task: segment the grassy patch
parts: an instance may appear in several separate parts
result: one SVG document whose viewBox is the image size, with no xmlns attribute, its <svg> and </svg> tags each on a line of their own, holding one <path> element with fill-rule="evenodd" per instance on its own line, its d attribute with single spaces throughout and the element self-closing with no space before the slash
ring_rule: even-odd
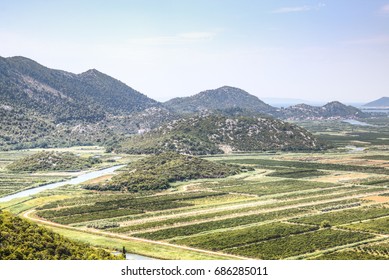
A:
<svg viewBox="0 0 389 280">
<path fill-rule="evenodd" d="M 354 230 L 358 230 L 376 233 L 383 234 L 389 234 L 389 217 L 384 217 L 386 218 L 381 218 L 363 222 L 361 223 L 360 223 L 351 224 L 343 227 Z"/>
</svg>

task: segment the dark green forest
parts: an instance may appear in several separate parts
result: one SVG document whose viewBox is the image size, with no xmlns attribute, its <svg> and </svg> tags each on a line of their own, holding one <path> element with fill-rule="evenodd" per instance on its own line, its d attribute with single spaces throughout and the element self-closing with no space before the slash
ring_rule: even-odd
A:
<svg viewBox="0 0 389 280">
<path fill-rule="evenodd" d="M 93 164 L 101 163 L 100 159 L 91 157 L 87 158 L 81 157 L 69 152 L 63 152 L 43 151 L 20 159 L 15 161 L 6 167 L 8 170 L 15 171 L 26 171 L 30 172 L 41 171 L 55 171 L 53 170 L 70 171 L 83 170 L 83 169 L 92 167 Z"/>
<path fill-rule="evenodd" d="M 56 233 L 18 217 L 14 216 L 8 212 L 0 211 L 0 259 L 5 260 L 98 260 L 103 259 L 107 260 L 122 259 L 121 255 L 117 257 L 102 249 L 95 249 L 86 244 L 78 242 L 72 241 Z"/>
<path fill-rule="evenodd" d="M 119 191 L 134 192 L 152 190 L 161 190 L 169 188 L 172 182 L 195 179 L 210 178 L 221 178 L 240 173 L 247 169 L 237 166 L 217 163 L 192 156 L 179 154 L 170 152 L 155 155 L 151 155 L 145 158 L 132 163 L 127 166 L 127 171 L 113 177 L 110 181 L 100 184 L 85 186 L 86 189 L 106 191 Z"/>
</svg>

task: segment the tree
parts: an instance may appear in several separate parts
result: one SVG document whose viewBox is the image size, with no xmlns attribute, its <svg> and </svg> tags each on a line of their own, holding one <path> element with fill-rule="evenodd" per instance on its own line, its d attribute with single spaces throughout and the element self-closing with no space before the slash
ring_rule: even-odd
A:
<svg viewBox="0 0 389 280">
<path fill-rule="evenodd" d="M 122 254 L 123 258 L 126 258 L 126 254 L 127 252 L 125 246 L 123 246 L 122 250 Z"/>
<path fill-rule="evenodd" d="M 331 228 L 331 225 L 329 221 L 327 220 L 323 220 L 320 225 L 322 228 Z"/>
</svg>

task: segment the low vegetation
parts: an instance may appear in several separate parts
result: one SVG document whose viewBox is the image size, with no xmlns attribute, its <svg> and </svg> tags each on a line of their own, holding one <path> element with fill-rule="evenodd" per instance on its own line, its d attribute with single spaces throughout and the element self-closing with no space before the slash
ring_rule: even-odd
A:
<svg viewBox="0 0 389 280">
<path fill-rule="evenodd" d="M 236 247 L 259 242 L 283 237 L 291 235 L 319 229 L 314 226 L 299 225 L 280 223 L 271 223 L 269 224 L 239 229 L 222 232 L 211 233 L 174 240 L 173 243 L 210 250 L 224 250 L 230 248 Z"/>
<path fill-rule="evenodd" d="M 206 222 L 185 226 L 165 229 L 153 232 L 138 234 L 134 236 L 155 240 L 161 240 L 168 239 L 180 236 L 185 236 L 192 235 L 203 232 L 208 231 L 219 229 L 223 229 L 256 223 L 262 222 L 270 220 L 283 218 L 292 216 L 298 213 L 303 213 L 306 211 L 301 209 L 295 209 L 291 210 L 287 210 L 277 211 L 266 213 L 249 215 L 240 217 L 224 219 L 222 220 Z"/>
<path fill-rule="evenodd" d="M 237 174 L 245 170 L 244 168 L 225 164 L 217 163 L 191 156 L 169 152 L 156 155 L 153 155 L 132 163 L 127 168 L 129 171 L 113 177 L 110 181 L 102 184 L 92 185 L 85 186 L 85 189 L 105 191 L 119 191 L 134 192 L 150 190 L 161 190 L 169 188 L 172 182 L 195 179 L 214 178 L 221 178 Z"/>
<path fill-rule="evenodd" d="M 296 125 L 268 117 L 228 117 L 221 115 L 206 115 L 204 116 L 196 116 L 184 119 L 176 120 L 151 132 L 129 138 L 115 146 L 108 148 L 117 152 L 122 152 L 134 154 L 141 153 L 157 153 L 167 151 L 173 151 L 181 153 L 199 155 L 222 153 L 226 151 L 254 151 L 277 150 L 295 151 L 300 150 L 323 150 L 326 146 L 310 133 L 306 130 Z"/>
<path fill-rule="evenodd" d="M 319 215 L 314 215 L 297 219 L 295 221 L 300 223 L 309 224 L 320 225 L 324 220 L 328 221 L 332 225 L 339 225 L 353 222 L 358 221 L 362 221 L 368 219 L 380 217 L 389 215 L 389 208 L 384 207 L 380 206 L 375 207 L 355 208 L 342 211 L 335 211 L 326 213 Z"/>
<path fill-rule="evenodd" d="M 68 152 L 57 152 L 43 151 L 20 159 L 7 166 L 8 169 L 15 172 L 20 171 L 36 172 L 37 171 L 69 171 L 80 170 L 92 167 L 93 164 L 101 163 L 100 159 L 91 157 L 87 158 L 83 158 L 72 153 Z"/>
<path fill-rule="evenodd" d="M 248 257 L 263 259 L 284 259 L 290 257 L 325 249 L 361 241 L 374 237 L 373 235 L 365 233 L 350 232 L 328 229 L 325 229 L 303 234 L 294 235 L 279 239 L 262 242 L 255 244 L 229 249 L 225 251 L 229 253 L 241 255 Z"/>
</svg>

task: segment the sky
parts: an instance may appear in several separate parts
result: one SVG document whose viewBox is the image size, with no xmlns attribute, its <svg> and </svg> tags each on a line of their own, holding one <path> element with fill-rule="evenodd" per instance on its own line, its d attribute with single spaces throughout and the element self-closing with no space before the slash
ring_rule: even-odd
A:
<svg viewBox="0 0 389 280">
<path fill-rule="evenodd" d="M 165 101 L 173 98 L 193 95 L 204 90 L 217 88 L 225 85 L 238 87 L 260 98 L 292 98 L 315 101 L 365 102 L 389 95 L 389 0 L 330 0 L 326 1 L 238 0 L 137 0 L 86 1 L 0 0 L 0 57 L 23 56 L 30 58 L 47 67 L 77 73 L 81 73 L 93 68 L 120 80 L 135 89 L 158 101 Z"/>
</svg>

